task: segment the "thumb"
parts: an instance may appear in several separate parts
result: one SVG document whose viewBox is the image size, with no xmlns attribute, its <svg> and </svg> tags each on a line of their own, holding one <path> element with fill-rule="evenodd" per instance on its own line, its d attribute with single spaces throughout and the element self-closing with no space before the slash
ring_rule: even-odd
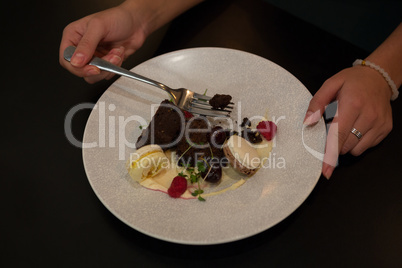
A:
<svg viewBox="0 0 402 268">
<path fill-rule="evenodd" d="M 303 125 L 312 125 L 318 122 L 323 114 L 326 106 L 336 98 L 337 93 L 342 86 L 344 80 L 338 79 L 335 75 L 333 77 L 325 81 L 321 87 L 313 97 L 310 101 L 304 120 Z"/>
<path fill-rule="evenodd" d="M 80 68 L 86 65 L 90 60 L 93 56 L 98 45 L 100 41 L 103 37 L 103 31 L 101 25 L 95 25 L 89 21 L 88 24 L 88 28 L 79 42 L 73 55 L 70 63 L 75 67 Z"/>
</svg>

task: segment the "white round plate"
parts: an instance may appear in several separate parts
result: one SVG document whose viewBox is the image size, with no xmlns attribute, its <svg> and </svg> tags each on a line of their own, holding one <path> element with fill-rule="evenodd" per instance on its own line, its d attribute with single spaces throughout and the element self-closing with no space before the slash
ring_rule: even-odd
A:
<svg viewBox="0 0 402 268">
<path fill-rule="evenodd" d="M 205 245 L 224 243 L 246 238 L 266 230 L 284 219 L 299 207 L 312 191 L 320 177 L 322 162 L 319 158 L 324 151 L 326 132 L 323 120 L 313 127 L 304 128 L 302 123 L 311 95 L 301 82 L 283 68 L 268 60 L 252 54 L 236 50 L 220 48 L 196 48 L 172 52 L 156 57 L 137 66 L 132 71 L 164 83 L 173 88 L 184 87 L 203 94 L 207 88 L 207 94 L 211 96 L 218 93 L 232 95 L 236 108 L 232 116 L 238 126 L 243 117 L 268 116 L 278 124 L 278 131 L 269 162 L 237 190 L 206 198 L 206 202 L 170 198 L 167 194 L 146 189 L 140 186 L 129 177 L 125 165 L 130 153 L 135 151 L 135 143 L 141 132 L 141 128 L 149 123 L 159 103 L 169 97 L 166 93 L 149 85 L 123 77 L 118 79 L 101 97 L 92 111 L 87 123 L 83 140 L 83 159 L 86 173 L 93 190 L 104 205 L 119 219 L 136 230 L 148 235 L 162 240 L 184 244 Z"/>
</svg>

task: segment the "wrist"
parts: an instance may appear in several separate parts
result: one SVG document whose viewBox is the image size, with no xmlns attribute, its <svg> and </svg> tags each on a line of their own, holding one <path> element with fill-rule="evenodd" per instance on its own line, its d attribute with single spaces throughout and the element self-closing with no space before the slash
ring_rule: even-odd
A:
<svg viewBox="0 0 402 268">
<path fill-rule="evenodd" d="M 357 66 L 368 67 L 377 72 L 377 74 L 381 75 L 383 79 L 383 81 L 387 83 L 388 87 L 391 91 L 390 91 L 392 95 L 391 94 L 390 100 L 395 100 L 398 96 L 399 94 L 398 89 L 395 84 L 391 77 L 389 75 L 383 68 L 376 64 L 367 60 L 356 59 L 352 66 Z"/>
<path fill-rule="evenodd" d="M 153 1 L 145 0 L 127 0 L 118 7 L 122 8 L 130 13 L 134 25 L 139 25 L 143 32 L 146 37 L 163 25 L 158 24 L 158 19 L 161 15 L 162 10 L 164 5 L 162 0 L 151 0 Z"/>
<path fill-rule="evenodd" d="M 370 85 L 372 85 L 378 92 L 382 92 L 386 95 L 386 99 L 391 100 L 393 95 L 393 93 L 387 82 L 381 74 L 376 70 L 367 66 L 358 65 L 354 65 L 352 68 L 360 69 L 359 71 L 363 74 L 365 75 L 366 79 Z"/>
<path fill-rule="evenodd" d="M 372 57 L 374 56 L 370 55 L 363 60 L 366 62 L 368 62 L 378 66 L 379 67 L 387 74 L 392 81 L 397 90 L 398 89 L 400 88 L 402 83 L 402 78 L 401 74 L 402 69 L 400 68 L 399 64 L 394 61 L 396 60 L 390 57 L 390 58 Z M 391 89 L 394 86 L 390 85 Z"/>
<path fill-rule="evenodd" d="M 167 23 L 182 13 L 194 6 L 202 2 L 204 0 L 127 0 L 120 5 L 125 9 L 129 9 L 132 15 L 134 20 L 139 21 L 143 28 L 144 32 L 147 36 Z"/>
<path fill-rule="evenodd" d="M 389 37 L 374 51 L 364 60 L 372 62 L 380 66 L 387 72 L 394 82 L 397 88 L 400 88 L 402 84 L 402 50 L 400 49 L 402 45 L 402 22 Z"/>
</svg>

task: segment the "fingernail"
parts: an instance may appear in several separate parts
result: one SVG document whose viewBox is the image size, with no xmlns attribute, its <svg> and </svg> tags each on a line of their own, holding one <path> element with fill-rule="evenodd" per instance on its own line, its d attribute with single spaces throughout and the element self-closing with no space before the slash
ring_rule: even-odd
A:
<svg viewBox="0 0 402 268">
<path fill-rule="evenodd" d="M 319 111 L 316 112 L 308 111 L 306 114 L 303 124 L 306 126 L 312 125 L 316 123 L 320 120 L 321 115 Z"/>
<path fill-rule="evenodd" d="M 109 53 L 109 54 L 113 54 L 115 55 L 122 56 L 123 54 L 124 48 L 122 45 L 121 47 L 112 49 Z"/>
<path fill-rule="evenodd" d="M 332 175 L 333 171 L 334 170 L 332 166 L 327 166 L 323 171 L 323 175 L 328 181 Z"/>
<path fill-rule="evenodd" d="M 119 64 L 121 62 L 121 58 L 119 56 L 113 55 L 111 59 L 110 60 L 111 63 L 115 65 Z"/>
<path fill-rule="evenodd" d="M 86 76 L 91 76 L 100 74 L 100 70 L 97 68 L 92 68 L 86 71 Z"/>
<path fill-rule="evenodd" d="M 80 53 L 75 53 L 77 54 L 74 54 L 71 60 L 71 64 L 76 67 L 81 67 L 83 65 L 85 58 L 84 54 Z"/>
<path fill-rule="evenodd" d="M 307 111 L 307 112 L 304 119 L 303 124 L 307 125 L 308 122 L 307 122 L 313 113 L 312 111 Z"/>
</svg>

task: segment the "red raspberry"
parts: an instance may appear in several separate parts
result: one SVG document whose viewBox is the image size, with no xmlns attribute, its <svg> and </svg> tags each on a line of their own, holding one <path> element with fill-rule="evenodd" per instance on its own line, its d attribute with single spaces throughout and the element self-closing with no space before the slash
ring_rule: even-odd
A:
<svg viewBox="0 0 402 268">
<path fill-rule="evenodd" d="M 269 141 L 273 139 L 277 131 L 277 127 L 275 123 L 271 121 L 261 121 L 257 126 L 257 130 L 259 131 L 261 135 L 263 135 L 265 139 Z"/>
<path fill-rule="evenodd" d="M 186 119 L 190 119 L 195 116 L 190 112 L 183 110 L 184 115 Z"/>
<path fill-rule="evenodd" d="M 168 190 L 169 197 L 170 196 L 174 198 L 179 198 L 187 189 L 187 179 L 181 176 L 176 176 L 173 180 Z"/>
</svg>

